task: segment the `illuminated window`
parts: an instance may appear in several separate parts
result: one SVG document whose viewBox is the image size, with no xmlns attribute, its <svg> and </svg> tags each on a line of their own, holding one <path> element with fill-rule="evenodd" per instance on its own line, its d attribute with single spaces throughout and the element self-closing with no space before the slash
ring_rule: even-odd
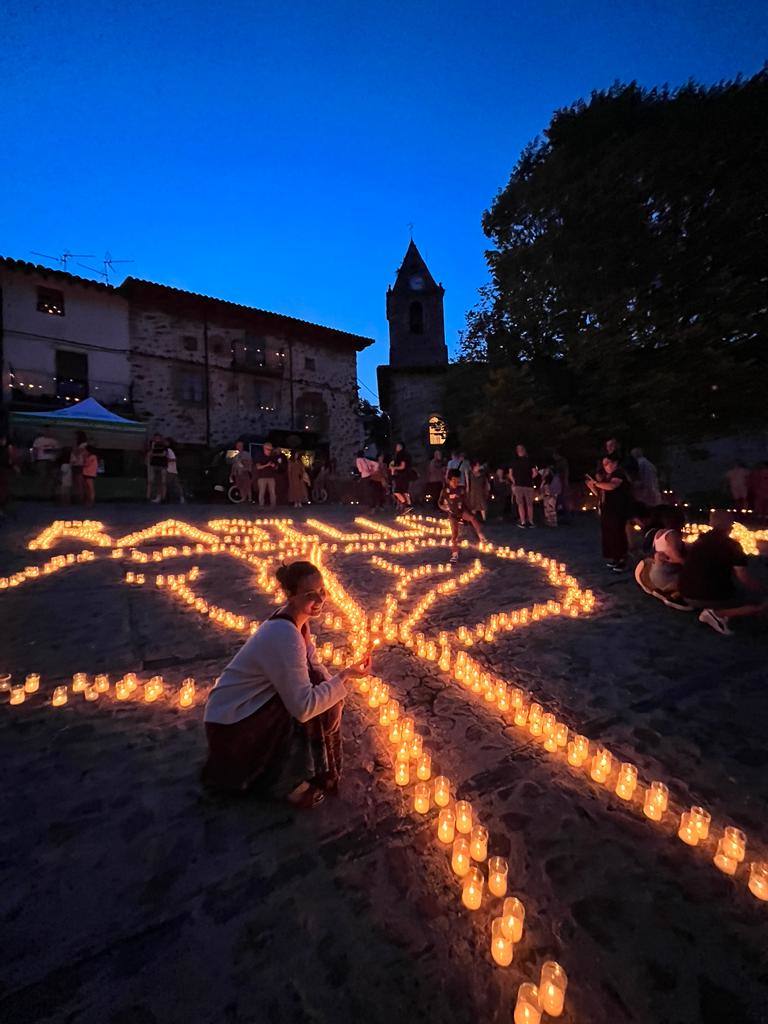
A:
<svg viewBox="0 0 768 1024">
<path fill-rule="evenodd" d="M 435 414 L 428 419 L 428 425 L 429 445 L 434 446 L 438 446 L 445 443 L 447 435 L 447 427 L 443 418 Z"/>
<path fill-rule="evenodd" d="M 42 287 L 37 288 L 37 310 L 50 315 L 65 316 L 64 298 L 63 293 L 58 290 Z"/>
</svg>

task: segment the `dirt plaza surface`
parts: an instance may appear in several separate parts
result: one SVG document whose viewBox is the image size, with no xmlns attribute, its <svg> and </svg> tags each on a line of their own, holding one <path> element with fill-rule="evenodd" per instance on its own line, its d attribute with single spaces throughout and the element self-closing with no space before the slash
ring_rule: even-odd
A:
<svg viewBox="0 0 768 1024">
<path fill-rule="evenodd" d="M 195 593 L 247 621 L 262 620 L 275 608 L 248 561 L 205 552 L 139 564 L 81 539 L 57 538 L 47 550 L 27 550 L 27 543 L 63 513 L 51 506 L 28 505 L 0 530 L 0 576 L 88 547 L 96 558 L 0 591 L 3 624 L 0 669 L 18 683 L 31 671 L 41 674 L 41 690 L 16 707 L 0 694 L 0 742 L 3 755 L 1 869 L 3 958 L 0 986 L 0 1020 L 14 1024 L 176 1024 L 288 1024 L 511 1021 L 519 984 L 538 981 L 542 962 L 556 959 L 568 972 L 565 1024 L 757 1024 L 768 1021 L 768 906 L 748 890 L 749 862 L 768 859 L 768 770 L 765 631 L 753 625 L 729 639 L 644 595 L 629 576 L 616 577 L 603 568 L 592 516 L 556 531 L 489 525 L 490 542 L 553 557 L 596 599 L 590 614 L 551 614 L 463 649 L 484 668 L 525 691 L 569 726 L 637 767 L 642 782 L 634 802 L 624 802 L 486 701 L 402 643 L 381 643 L 372 667 L 414 720 L 435 765 L 490 831 L 489 852 L 509 860 L 509 891 L 526 906 L 525 930 L 509 968 L 498 967 L 490 957 L 490 924 L 502 902 L 487 895 L 475 914 L 462 907 L 460 884 L 435 833 L 436 812 L 414 814 L 413 788 L 394 785 L 391 748 L 365 695 L 351 692 L 345 717 L 346 773 L 340 797 L 307 814 L 253 799 L 225 800 L 204 794 L 197 780 L 205 749 L 202 723 L 204 692 L 247 636 L 198 613 L 152 583 L 158 573 L 185 573 L 199 565 Z M 560 596 L 536 562 L 464 548 L 455 578 L 480 559 L 481 573 L 428 606 L 414 628 L 431 637 Z M 167 695 L 152 704 L 70 694 L 66 706 L 51 707 L 50 692 L 77 672 L 163 676 Z M 381 611 L 398 578 L 341 542 L 323 561 L 368 615 Z M 208 523 L 240 512 L 231 506 L 103 507 L 91 512 L 111 538 L 142 530 L 170 516 L 208 532 Z M 725 824 L 739 825 L 748 836 L 746 860 L 730 878 L 712 865 L 718 838 Z M 711 836 L 692 849 L 677 838 L 679 811 L 696 803 L 712 812 Z M 314 509 L 279 516 L 305 535 L 310 517 L 348 534 L 359 509 Z M 658 824 L 643 817 L 641 789 L 658 778 L 670 787 L 670 810 Z M 404 552 L 374 553 L 406 569 L 447 562 L 443 543 Z M 396 614 L 401 621 L 441 578 L 434 574 L 412 580 Z M 173 699 L 183 678 L 196 678 L 197 704 L 185 710 Z M 171 537 L 138 542 L 142 553 L 194 542 Z M 341 645 L 347 634 L 318 622 L 318 640 Z M 124 582 L 132 570 L 147 574 L 144 587 Z"/>
</svg>

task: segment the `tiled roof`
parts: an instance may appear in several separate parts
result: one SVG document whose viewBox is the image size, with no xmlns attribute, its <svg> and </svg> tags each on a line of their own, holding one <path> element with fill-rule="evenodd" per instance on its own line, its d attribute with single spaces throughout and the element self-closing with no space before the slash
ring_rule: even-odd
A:
<svg viewBox="0 0 768 1024">
<path fill-rule="evenodd" d="M 216 316 L 216 322 L 221 326 L 226 326 L 221 321 L 223 317 L 234 324 L 242 324 L 245 319 L 258 328 L 301 329 L 320 342 L 325 341 L 349 345 L 359 351 L 373 344 L 374 339 L 353 334 L 286 315 L 257 308 L 128 276 L 116 290 L 131 302 L 149 305 L 159 305 L 163 308 L 184 312 L 194 313 L 198 315 L 203 304 Z"/>
<path fill-rule="evenodd" d="M 60 281 L 66 281 L 87 287 L 91 287 L 99 290 L 112 292 L 117 291 L 114 287 L 105 283 L 81 277 L 68 272 L 29 262 L 8 257 L 0 257 L 0 269 L 6 269 L 27 274 L 35 274 L 45 277 L 50 277 Z"/>
</svg>

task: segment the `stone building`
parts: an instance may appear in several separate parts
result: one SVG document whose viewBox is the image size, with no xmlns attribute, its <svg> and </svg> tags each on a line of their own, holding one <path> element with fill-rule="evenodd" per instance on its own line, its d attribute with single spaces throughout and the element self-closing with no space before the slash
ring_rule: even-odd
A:
<svg viewBox="0 0 768 1024">
<path fill-rule="evenodd" d="M 282 315 L 129 277 L 118 290 L 129 302 L 132 394 L 136 415 L 157 430 L 184 444 L 209 447 L 231 444 L 242 435 L 253 441 L 270 439 L 273 443 L 331 454 L 341 468 L 352 464 L 362 436 L 357 409 L 356 356 L 373 340 Z"/>
<path fill-rule="evenodd" d="M 434 280 L 415 243 L 411 241 L 396 276 L 395 284 L 387 290 L 386 305 L 390 342 L 389 364 L 377 368 L 381 409 L 390 417 L 392 442 L 402 440 L 416 462 L 425 463 L 434 449 L 445 443 L 446 427 L 443 417 L 443 396 L 448 368 L 443 313 L 444 288 Z"/>
</svg>

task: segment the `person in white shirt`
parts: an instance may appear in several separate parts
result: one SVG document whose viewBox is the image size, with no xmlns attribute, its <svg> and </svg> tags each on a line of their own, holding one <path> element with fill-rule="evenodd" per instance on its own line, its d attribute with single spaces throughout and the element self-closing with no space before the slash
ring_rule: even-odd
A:
<svg viewBox="0 0 768 1024">
<path fill-rule="evenodd" d="M 296 806 L 310 808 L 322 800 L 326 791 L 336 791 L 341 773 L 341 724 L 347 679 L 368 674 L 371 656 L 332 675 L 319 663 L 309 628 L 310 619 L 321 614 L 326 594 L 321 573 L 311 562 L 299 561 L 279 567 L 276 576 L 286 595 L 286 603 L 252 635 L 221 674 L 208 697 L 204 718 L 209 751 L 202 775 L 204 784 L 216 790 L 238 793 L 254 788 L 263 794 L 287 799 Z"/>
<path fill-rule="evenodd" d="M 375 512 L 382 506 L 382 491 L 381 486 L 376 477 L 379 469 L 378 461 L 365 457 L 363 450 L 359 450 L 356 460 L 356 468 L 363 483 L 371 512 Z"/>
<path fill-rule="evenodd" d="M 168 448 L 166 453 L 167 457 L 166 477 L 167 495 L 168 500 L 172 502 L 177 501 L 181 504 L 185 504 L 185 499 L 178 472 L 178 467 L 176 454 L 174 448 L 174 441 L 167 439 Z"/>
</svg>

